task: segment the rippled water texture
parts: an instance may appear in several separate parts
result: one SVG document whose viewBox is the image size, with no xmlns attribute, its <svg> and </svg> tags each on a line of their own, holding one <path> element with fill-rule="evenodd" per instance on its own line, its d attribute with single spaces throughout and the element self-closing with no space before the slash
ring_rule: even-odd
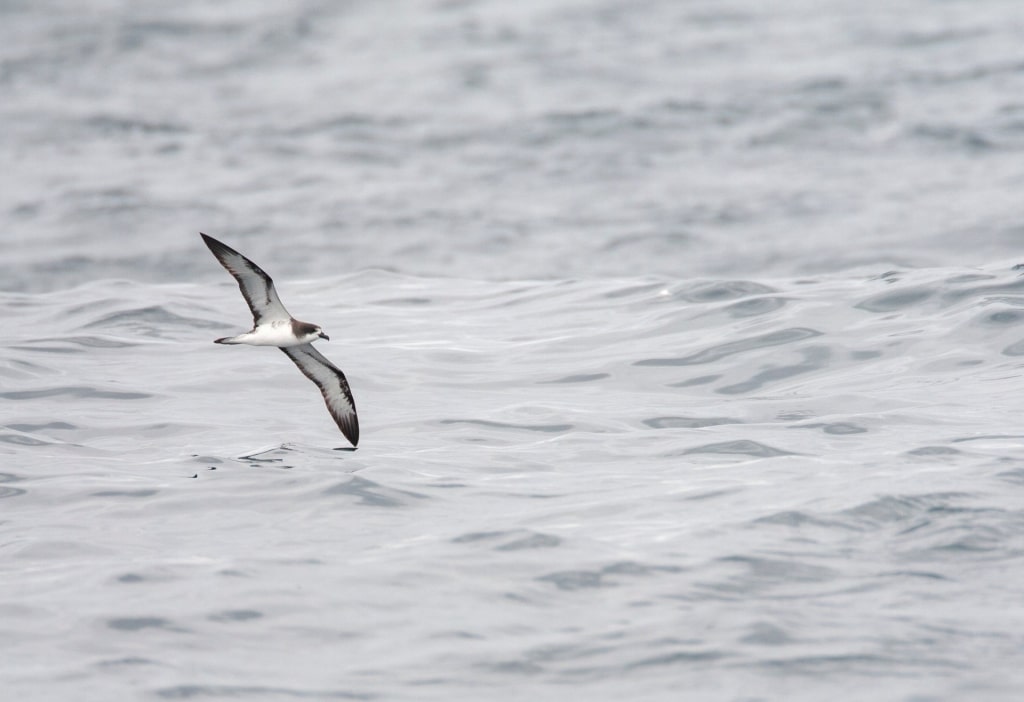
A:
<svg viewBox="0 0 1024 702">
<path fill-rule="evenodd" d="M 812 281 L 563 281 L 503 284 L 367 273 L 287 286 L 289 305 L 309 312 L 342 342 L 321 345 L 351 376 L 365 431 L 359 452 L 347 451 L 312 387 L 273 349 L 223 348 L 209 343 L 242 315 L 231 284 L 174 287 L 110 282 L 43 295 L 4 294 L 1 308 L 19 331 L 4 351 L 3 502 L 5 677 L 17 690 L 131 687 L 162 698 L 434 698 L 477 695 L 481 685 L 520 695 L 669 696 L 680 684 L 713 698 L 759 699 L 765 689 L 802 697 L 856 697 L 865 684 L 881 684 L 892 699 L 1013 696 L 1021 639 L 1017 610 L 1024 474 L 1018 381 L 1024 344 L 1024 279 L 1015 271 L 932 270 Z"/>
<path fill-rule="evenodd" d="M 996 2 L 596 2 L 121 3 L 0 4 L 0 320 L 0 698 L 24 700 L 218 699 L 521 700 L 1018 700 L 1023 684 L 1024 303 L 1021 16 L 1015 3 Z M 363 435 L 355 452 L 338 432 L 313 385 L 276 349 L 214 346 L 212 339 L 246 329 L 250 318 L 236 287 L 202 244 L 199 229 L 233 244 L 273 274 L 287 308 L 332 336 L 317 347 L 349 374 Z"/>
</svg>

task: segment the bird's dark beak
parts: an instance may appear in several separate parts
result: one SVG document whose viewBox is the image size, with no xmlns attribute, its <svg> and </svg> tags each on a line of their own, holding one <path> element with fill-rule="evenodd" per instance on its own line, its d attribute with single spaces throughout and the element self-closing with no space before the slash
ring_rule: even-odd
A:
<svg viewBox="0 0 1024 702">
<path fill-rule="evenodd" d="M 329 341 L 330 337 L 325 333 L 321 331 L 319 334 L 319 338 L 321 338 Z"/>
</svg>

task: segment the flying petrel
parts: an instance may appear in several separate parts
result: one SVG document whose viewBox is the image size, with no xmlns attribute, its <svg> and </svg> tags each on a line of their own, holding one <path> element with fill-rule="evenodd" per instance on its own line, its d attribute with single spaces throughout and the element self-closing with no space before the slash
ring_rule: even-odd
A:
<svg viewBox="0 0 1024 702">
<path fill-rule="evenodd" d="M 260 267 L 238 252 L 206 234 L 200 234 L 215 257 L 236 280 L 254 318 L 253 330 L 237 336 L 216 339 L 214 343 L 278 347 L 293 361 L 302 373 L 319 387 L 329 412 L 344 436 L 355 446 L 359 438 L 358 421 L 354 402 L 345 374 L 314 348 L 311 343 L 321 338 L 330 340 L 320 326 L 294 319 L 281 303 L 271 278 Z"/>
</svg>

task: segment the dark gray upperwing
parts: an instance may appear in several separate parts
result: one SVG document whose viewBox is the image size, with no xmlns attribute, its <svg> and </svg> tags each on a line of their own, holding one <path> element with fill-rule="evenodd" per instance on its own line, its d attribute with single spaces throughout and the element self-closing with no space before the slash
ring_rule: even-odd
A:
<svg viewBox="0 0 1024 702">
<path fill-rule="evenodd" d="M 346 378 L 343 372 L 335 366 L 309 343 L 297 346 L 281 347 L 282 351 L 293 361 L 302 373 L 319 387 L 329 412 L 343 434 L 355 447 L 359 443 L 359 426 L 354 401 Z"/>
<path fill-rule="evenodd" d="M 282 320 L 289 320 L 291 317 L 281 302 L 276 292 L 272 279 L 256 264 L 230 247 L 207 235 L 201 233 L 202 238 L 213 254 L 226 270 L 235 278 L 244 297 L 254 317 L 254 324 L 258 325 L 265 321 Z"/>
</svg>

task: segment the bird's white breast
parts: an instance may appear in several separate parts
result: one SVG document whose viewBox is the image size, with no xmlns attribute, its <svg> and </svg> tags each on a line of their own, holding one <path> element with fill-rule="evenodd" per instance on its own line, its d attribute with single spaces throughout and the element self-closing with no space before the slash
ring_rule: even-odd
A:
<svg viewBox="0 0 1024 702">
<path fill-rule="evenodd" d="M 258 326 L 248 334 L 244 335 L 246 344 L 282 347 L 298 346 L 309 342 L 310 338 L 298 338 L 294 334 L 290 320 L 266 323 Z"/>
</svg>

